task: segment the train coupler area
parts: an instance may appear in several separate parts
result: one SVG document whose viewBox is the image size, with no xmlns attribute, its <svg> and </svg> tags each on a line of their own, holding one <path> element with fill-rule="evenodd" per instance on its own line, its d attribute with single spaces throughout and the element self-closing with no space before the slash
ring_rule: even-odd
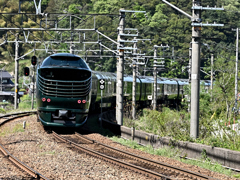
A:
<svg viewBox="0 0 240 180">
<path fill-rule="evenodd" d="M 75 120 L 76 118 L 76 114 L 71 112 L 72 111 L 66 110 L 62 109 L 64 110 L 58 110 L 54 112 L 56 113 L 52 113 L 52 119 L 55 120 Z"/>
</svg>

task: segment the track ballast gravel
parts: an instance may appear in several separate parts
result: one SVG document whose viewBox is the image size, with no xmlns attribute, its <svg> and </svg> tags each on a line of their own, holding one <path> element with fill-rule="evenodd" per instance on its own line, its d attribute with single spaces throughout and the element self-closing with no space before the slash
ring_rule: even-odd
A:
<svg viewBox="0 0 240 180">
<path fill-rule="evenodd" d="M 60 180 L 64 179 L 68 180 L 91 179 L 136 179 L 140 180 L 151 179 L 143 175 L 127 170 L 115 165 L 93 157 L 81 152 L 77 151 L 70 146 L 59 142 L 53 138 L 53 136 L 45 131 L 40 123 L 36 121 L 36 115 L 22 118 L 20 120 L 8 123 L 4 125 L 0 128 L 0 132 L 6 132 L 4 135 L 0 136 L 0 141 L 10 153 L 32 168 L 40 173 L 49 179 Z M 223 175 L 200 168 L 196 166 L 188 165 L 175 160 L 155 155 L 151 155 L 138 150 L 132 149 L 115 142 L 99 134 L 94 134 L 85 135 L 100 142 L 106 143 L 111 146 L 137 154 L 147 158 L 159 161 L 195 171 L 219 179 L 233 179 Z M 22 171 L 15 167 L 0 152 L 0 180 L 11 179 L 27 179 L 29 176 L 22 172 Z M 26 129 L 22 132 L 17 130 L 23 123 L 23 121 L 26 121 Z"/>
</svg>

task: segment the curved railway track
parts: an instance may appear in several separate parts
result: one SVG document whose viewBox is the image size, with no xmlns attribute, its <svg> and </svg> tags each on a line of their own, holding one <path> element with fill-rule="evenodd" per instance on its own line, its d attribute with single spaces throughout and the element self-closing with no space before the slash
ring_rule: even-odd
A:
<svg viewBox="0 0 240 180">
<path fill-rule="evenodd" d="M 33 178 L 38 179 L 47 180 L 49 179 L 43 176 L 43 175 L 29 167 L 18 159 L 9 153 L 4 146 L 0 143 L 0 150 L 4 155 L 6 157 L 15 165 L 27 173 Z M 31 115 L 34 114 L 36 114 L 36 111 L 27 111 L 29 112 L 25 112 L 9 114 L 1 116 L 0 117 L 0 127 L 4 124 L 17 118 L 18 118 Z"/>
<path fill-rule="evenodd" d="M 57 139 L 61 141 L 69 144 L 79 150 L 96 157 L 120 166 L 134 171 L 145 175 L 151 177 L 158 179 L 174 179 L 178 178 L 189 179 L 215 179 L 210 177 L 194 172 L 184 169 L 166 164 L 142 157 L 133 154 L 128 152 L 117 149 L 96 141 L 83 136 L 83 135 L 77 133 L 76 132 L 74 136 L 72 135 L 64 137 L 60 135 L 53 131 L 53 136 Z"/>
</svg>

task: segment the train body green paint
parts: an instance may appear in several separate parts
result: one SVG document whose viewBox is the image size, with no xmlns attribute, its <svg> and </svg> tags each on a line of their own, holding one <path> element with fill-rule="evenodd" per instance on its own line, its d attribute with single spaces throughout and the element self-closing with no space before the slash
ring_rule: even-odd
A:
<svg viewBox="0 0 240 180">
<path fill-rule="evenodd" d="M 92 73 L 90 69 L 84 61 L 78 56 L 66 53 L 60 53 L 49 56 L 45 59 L 42 64 L 38 66 L 37 73 L 37 94 L 36 92 L 37 106 L 38 118 L 42 123 L 45 126 L 72 127 L 80 127 L 87 121 L 91 100 Z"/>
</svg>

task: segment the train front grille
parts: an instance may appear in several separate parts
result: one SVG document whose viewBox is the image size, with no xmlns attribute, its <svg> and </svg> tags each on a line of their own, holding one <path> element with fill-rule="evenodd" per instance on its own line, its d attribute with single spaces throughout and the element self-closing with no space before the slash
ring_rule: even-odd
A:
<svg viewBox="0 0 240 180">
<path fill-rule="evenodd" d="M 84 79 L 85 78 L 81 78 L 81 80 L 76 80 L 72 81 L 67 79 L 65 80 L 58 80 L 51 78 L 45 78 L 39 74 L 38 75 L 37 84 L 40 92 L 44 95 L 49 96 L 58 97 L 71 98 L 75 98 L 88 95 L 91 89 L 92 80 L 91 75 L 89 77 L 89 75 Z M 81 72 L 84 73 L 84 72 L 85 71 Z"/>
</svg>

